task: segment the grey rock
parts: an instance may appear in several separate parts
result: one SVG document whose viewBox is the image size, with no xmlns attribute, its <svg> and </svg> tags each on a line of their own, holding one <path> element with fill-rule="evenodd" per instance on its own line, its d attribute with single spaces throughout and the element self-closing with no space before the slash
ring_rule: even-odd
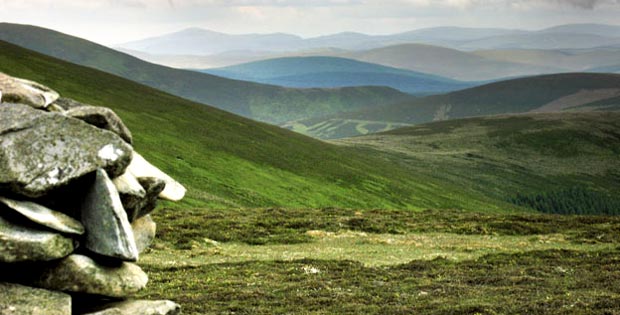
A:
<svg viewBox="0 0 620 315">
<path fill-rule="evenodd" d="M 30 261 L 48 261 L 62 258 L 72 253 L 74 249 L 73 240 L 56 233 L 38 230 L 12 222 L 0 217 L 0 262 L 10 263 Z"/>
<path fill-rule="evenodd" d="M 147 249 L 152 243 L 156 235 L 156 224 L 150 215 L 146 215 L 136 220 L 132 223 L 132 228 L 137 248 L 140 253 Z"/>
<path fill-rule="evenodd" d="M 124 262 L 117 266 L 106 266 L 99 264 L 89 257 L 82 255 L 73 254 L 61 260 L 56 262 L 45 268 L 36 275 L 35 285 L 48 289 L 70 292 L 92 294 L 110 297 L 121 298 L 127 297 L 136 293 L 145 287 L 148 280 L 147 275 L 136 265 L 132 263 Z"/>
<path fill-rule="evenodd" d="M 22 103 L 37 108 L 45 108 L 59 98 L 59 94 L 47 87 L 35 82 L 23 79 L 12 77 L 0 72 L 0 89 L 2 102 L 13 103 Z"/>
<path fill-rule="evenodd" d="M 159 195 L 160 198 L 173 201 L 179 201 L 184 197 L 186 190 L 181 184 L 151 164 L 139 154 L 137 152 L 133 152 L 132 160 L 130 164 L 127 168 L 127 172 L 133 174 L 136 178 L 147 177 L 153 177 L 161 179 L 165 182 L 165 188 Z"/>
<path fill-rule="evenodd" d="M 0 314 L 7 315 L 72 315 L 72 308 L 71 297 L 67 294 L 38 288 L 34 288 L 12 283 L 0 283 Z"/>
<path fill-rule="evenodd" d="M 119 135 L 123 139 L 130 144 L 132 143 L 132 136 L 130 131 L 124 124 L 120 118 L 109 108 L 85 105 L 83 106 L 76 107 L 66 110 L 65 115 L 79 119 L 84 121 L 99 128 L 111 131 Z"/>
<path fill-rule="evenodd" d="M 66 185 L 72 181 L 99 168 L 103 168 L 113 177 L 121 175 L 131 160 L 132 147 L 114 133 L 94 127 L 82 121 L 58 114 L 37 110 L 25 105 L 3 103 L 0 107 L 0 190 L 7 189 L 15 193 L 34 198 L 42 196 L 54 189 Z"/>
<path fill-rule="evenodd" d="M 150 177 L 138 178 L 139 183 L 145 191 L 144 197 L 140 198 L 135 198 L 129 195 L 120 195 L 125 209 L 131 222 L 152 212 L 156 208 L 158 197 L 164 189 L 166 185 L 164 181 L 158 178 Z"/>
<path fill-rule="evenodd" d="M 85 104 L 79 102 L 72 99 L 63 97 L 59 97 L 52 105 L 55 105 L 55 108 L 58 108 L 63 112 L 76 107 L 84 106 Z"/>
<path fill-rule="evenodd" d="M 144 198 L 146 192 L 136 177 L 130 173 L 126 172 L 123 174 L 113 179 L 112 180 L 120 195 L 124 194 L 134 196 L 137 198 Z"/>
<path fill-rule="evenodd" d="M 96 312 L 85 314 L 83 315 L 176 315 L 181 314 L 181 309 L 179 305 L 171 301 L 165 300 L 154 301 L 142 300 L 130 300 L 121 302 L 106 304 L 102 310 Z"/>
<path fill-rule="evenodd" d="M 80 235 L 84 233 L 84 227 L 80 222 L 60 212 L 54 211 L 36 203 L 28 201 L 18 201 L 3 197 L 0 197 L 0 202 L 34 222 L 60 232 L 71 234 L 76 234 Z"/>
<path fill-rule="evenodd" d="M 81 220 L 86 229 L 85 247 L 91 251 L 100 255 L 128 261 L 136 261 L 138 258 L 138 252 L 127 215 L 123 207 L 117 190 L 105 171 L 98 169 L 95 175 L 95 179 L 92 185 L 86 194 L 82 206 Z"/>
</svg>

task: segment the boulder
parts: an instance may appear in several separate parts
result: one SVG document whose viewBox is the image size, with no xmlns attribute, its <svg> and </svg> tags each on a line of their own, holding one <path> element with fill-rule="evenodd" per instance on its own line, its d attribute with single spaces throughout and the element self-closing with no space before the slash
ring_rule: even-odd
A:
<svg viewBox="0 0 620 315">
<path fill-rule="evenodd" d="M 0 190 L 9 190 L 14 193 L 34 198 L 42 196 L 54 189 L 66 185 L 72 181 L 102 167 L 113 177 L 121 175 L 131 160 L 132 147 L 114 133 L 94 127 L 82 121 L 59 114 L 37 110 L 25 105 L 3 103 L 0 107 Z"/>
<path fill-rule="evenodd" d="M 179 201 L 184 197 L 186 190 L 182 185 L 150 163 L 139 154 L 137 152 L 133 152 L 132 161 L 126 170 L 137 178 L 146 177 L 154 177 L 163 180 L 165 183 L 165 188 L 159 195 L 160 198 L 172 201 Z"/>
<path fill-rule="evenodd" d="M 158 197 L 165 188 L 165 182 L 159 178 L 149 177 L 138 178 L 139 183 L 145 191 L 145 195 L 140 199 L 130 195 L 121 195 L 121 199 L 123 202 L 124 208 L 128 215 L 130 222 L 149 214 L 154 210 L 157 204 Z"/>
<path fill-rule="evenodd" d="M 61 292 L 50 291 L 43 289 L 29 287 L 17 284 L 0 282 L 0 314 L 7 315 L 71 315 L 72 311 L 71 296 Z"/>
<path fill-rule="evenodd" d="M 135 264 L 124 262 L 117 266 L 106 266 L 99 264 L 92 259 L 83 255 L 74 254 L 52 264 L 40 271 L 33 271 L 36 275 L 35 285 L 46 289 L 70 292 L 92 294 L 117 298 L 124 298 L 132 295 L 144 288 L 148 280 L 147 275 Z"/>
<path fill-rule="evenodd" d="M 80 222 L 60 212 L 54 211 L 36 203 L 28 201 L 18 201 L 3 197 L 0 197 L 0 203 L 13 210 L 19 213 L 33 222 L 37 223 L 60 232 L 71 234 L 76 234 L 80 235 L 84 233 L 84 227 Z"/>
<path fill-rule="evenodd" d="M 133 142 L 130 130 L 126 127 L 120 118 L 109 108 L 85 105 L 83 106 L 75 107 L 67 110 L 64 114 L 70 117 L 73 117 L 84 121 L 99 128 L 111 131 L 117 134 L 130 145 Z"/>
<path fill-rule="evenodd" d="M 179 305 L 171 301 L 165 300 L 154 301 L 142 300 L 129 300 L 120 302 L 112 303 L 105 305 L 101 310 L 83 315 L 176 315 L 181 314 L 181 309 Z"/>
<path fill-rule="evenodd" d="M 62 258 L 72 253 L 74 249 L 73 240 L 57 233 L 39 230 L 9 221 L 0 216 L 0 262 L 10 263 L 30 261 L 48 261 Z"/>
<path fill-rule="evenodd" d="M 94 182 L 86 194 L 82 206 L 81 220 L 86 229 L 85 247 L 95 253 L 104 256 L 129 261 L 137 261 L 138 257 L 138 252 L 133 235 L 132 229 L 115 186 L 109 178 L 106 172 L 102 169 L 98 169 L 95 174 Z"/>
<path fill-rule="evenodd" d="M 132 224 L 132 228 L 134 237 L 138 251 L 141 253 L 149 247 L 152 243 L 156 235 L 156 224 L 150 215 L 146 215 L 136 220 Z"/>
<path fill-rule="evenodd" d="M 58 93 L 45 86 L 35 82 L 23 79 L 12 77 L 0 72 L 0 86 L 1 98 L 3 102 L 12 103 L 22 103 L 37 108 L 45 108 L 58 99 Z"/>
</svg>

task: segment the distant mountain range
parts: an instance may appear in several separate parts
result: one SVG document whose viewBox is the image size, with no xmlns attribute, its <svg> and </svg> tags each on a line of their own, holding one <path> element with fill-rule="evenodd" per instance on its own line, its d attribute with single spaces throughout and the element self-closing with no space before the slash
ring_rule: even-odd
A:
<svg viewBox="0 0 620 315">
<path fill-rule="evenodd" d="M 469 50 L 486 49 L 524 48 L 533 49 L 588 48 L 620 44 L 620 26 L 593 24 L 570 24 L 534 31 L 481 28 L 444 27 L 422 29 L 389 35 L 369 35 L 351 32 L 342 33 L 305 39 L 295 35 L 279 33 L 269 34 L 253 34 L 233 35 L 195 28 L 188 29 L 173 33 L 118 45 L 121 48 L 155 54 L 190 55 L 211 55 L 226 52 L 242 51 L 263 52 L 287 52 L 330 47 L 351 50 L 364 50 L 406 43 L 422 43 Z"/>
<path fill-rule="evenodd" d="M 460 91 L 417 99 L 405 102 L 377 107 L 371 109 L 294 121 L 282 125 L 300 132 L 327 139 L 354 136 L 370 132 L 386 131 L 407 124 L 415 124 L 459 118 L 515 113 L 537 112 L 584 111 L 597 111 L 601 110 L 620 111 L 620 75 L 610 74 L 570 73 L 523 78 L 493 83 Z"/>
<path fill-rule="evenodd" d="M 442 27 L 423 29 L 391 35 L 369 35 L 357 33 L 344 33 L 305 39 L 296 36 L 283 34 L 259 35 L 230 35 L 193 29 L 119 46 L 121 50 L 145 60 L 180 68 L 203 69 L 212 69 L 271 59 L 291 57 L 338 57 L 439 76 L 460 81 L 483 81 L 544 74 L 583 71 L 596 71 L 620 64 L 620 26 L 596 24 L 569 24 L 536 31 Z M 304 74 L 305 78 L 292 78 L 270 82 L 263 78 L 259 80 L 241 76 L 240 78 L 261 82 L 292 86 L 312 86 L 300 84 L 297 80 L 321 81 L 319 76 Z M 333 86 L 342 86 L 343 82 L 335 80 Z M 229 73 L 221 73 L 226 76 L 235 77 Z"/>
<path fill-rule="evenodd" d="M 228 79 L 194 71 L 175 69 L 153 64 L 85 40 L 40 27 L 4 23 L 0 23 L 0 39 L 38 52 L 77 64 L 91 67 L 141 83 L 175 95 L 206 104 L 211 104 L 224 110 L 257 120 L 274 123 L 315 116 L 319 114 L 343 112 L 405 100 L 412 96 L 387 87 L 352 87 L 332 89 L 317 88 L 313 89 L 295 89 Z"/>
<path fill-rule="evenodd" d="M 428 74 L 389 67 L 337 57 L 285 57 L 247 63 L 223 68 L 199 70 L 199 71 L 227 78 L 282 86 L 302 88 L 323 87 L 372 86 L 387 86 L 410 94 L 428 94 L 452 91 L 476 85 L 475 83 L 467 83 Z"/>
</svg>

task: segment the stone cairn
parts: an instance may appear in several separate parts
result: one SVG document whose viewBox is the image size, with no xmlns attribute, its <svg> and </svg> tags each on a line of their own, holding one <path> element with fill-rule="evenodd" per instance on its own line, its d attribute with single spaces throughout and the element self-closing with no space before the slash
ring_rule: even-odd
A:
<svg viewBox="0 0 620 315">
<path fill-rule="evenodd" d="M 132 149 L 132 135 L 117 115 L 107 108 L 86 105 L 70 99 L 59 97 L 58 93 L 35 82 L 13 77 L 0 73 L 0 315 L 63 315 L 67 314 L 130 315 L 180 314 L 180 306 L 170 301 L 131 300 L 131 296 L 145 287 L 148 277 L 137 264 L 139 254 L 149 246 L 155 236 L 156 225 L 149 214 L 155 207 L 158 198 L 174 201 L 180 200 L 185 195 L 185 188 L 148 162 Z"/>
</svg>

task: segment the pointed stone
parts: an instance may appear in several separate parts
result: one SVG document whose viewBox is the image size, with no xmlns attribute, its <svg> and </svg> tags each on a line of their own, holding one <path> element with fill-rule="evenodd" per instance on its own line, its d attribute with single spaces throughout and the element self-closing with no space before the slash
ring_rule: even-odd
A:
<svg viewBox="0 0 620 315">
<path fill-rule="evenodd" d="M 42 271 L 32 271 L 37 274 L 35 284 L 40 287 L 52 290 L 100 295 L 109 297 L 122 298 L 130 296 L 136 293 L 145 287 L 148 280 L 147 275 L 135 264 L 124 262 L 117 266 L 106 266 L 99 264 L 89 257 L 81 255 L 73 254 L 47 267 Z"/>
<path fill-rule="evenodd" d="M 132 228 L 137 248 L 140 253 L 144 252 L 152 243 L 156 235 L 156 224 L 150 215 L 146 215 L 136 220 L 132 223 Z"/>
<path fill-rule="evenodd" d="M 184 197 L 186 190 L 183 186 L 171 177 L 160 170 L 151 164 L 139 154 L 137 152 L 133 152 L 132 163 L 127 167 L 127 171 L 134 175 L 136 178 L 147 177 L 153 177 L 161 179 L 165 182 L 165 188 L 159 195 L 160 198 L 173 201 L 179 201 Z"/>
<path fill-rule="evenodd" d="M 12 77 L 0 72 L 0 91 L 2 91 L 2 101 L 9 103 L 19 103 L 28 105 L 37 108 L 45 108 L 59 98 L 59 94 L 51 89 L 38 83 L 23 79 Z"/>
<path fill-rule="evenodd" d="M 112 180 L 119 193 L 120 194 L 124 194 L 134 196 L 138 198 L 144 198 L 146 192 L 135 176 L 128 172 L 125 173 L 117 177 Z"/>
<path fill-rule="evenodd" d="M 12 283 L 0 283 L 0 314 L 7 315 L 72 315 L 72 304 L 71 296 L 65 293 L 30 287 Z"/>
<path fill-rule="evenodd" d="M 30 261 L 48 261 L 62 258 L 72 253 L 74 249 L 73 240 L 56 233 L 46 231 L 38 230 L 12 222 L 0 217 L 0 262 L 10 263 Z"/>
<path fill-rule="evenodd" d="M 129 221 L 132 222 L 135 218 L 135 213 L 137 213 L 146 195 L 146 191 L 137 179 L 129 172 L 125 172 L 124 174 L 112 180 L 119 193 L 123 206 L 128 216 Z"/>
<path fill-rule="evenodd" d="M 94 127 L 82 121 L 54 113 L 37 110 L 25 105 L 3 103 L 0 107 L 0 191 L 4 189 L 9 190 L 13 193 L 33 198 L 41 197 L 53 190 L 67 185 L 71 182 L 102 167 L 113 177 L 121 175 L 131 160 L 132 147 L 114 133 Z"/>
<path fill-rule="evenodd" d="M 132 145 L 132 135 L 129 129 L 124 124 L 118 115 L 108 108 L 88 105 L 84 105 L 68 109 L 65 113 L 65 115 L 82 120 L 99 128 L 111 131 L 117 134 L 128 143 Z"/>
<path fill-rule="evenodd" d="M 60 232 L 71 234 L 76 234 L 80 235 L 84 233 L 84 227 L 80 222 L 60 212 L 54 211 L 36 203 L 27 201 L 20 201 L 9 199 L 4 197 L 0 197 L 0 203 L 17 212 L 34 222 Z"/>
<path fill-rule="evenodd" d="M 127 215 L 123 207 L 117 190 L 105 171 L 98 169 L 95 174 L 95 179 L 84 199 L 82 206 L 81 220 L 87 231 L 85 243 L 85 247 L 91 251 L 100 255 L 128 261 L 137 261 L 138 257 L 138 252 Z"/>
<path fill-rule="evenodd" d="M 158 197 L 165 188 L 165 182 L 159 178 L 149 177 L 138 178 L 139 183 L 145 191 L 144 197 L 140 198 L 133 198 L 121 195 L 121 200 L 122 200 L 130 222 L 149 214 L 154 210 L 157 204 Z"/>
</svg>

